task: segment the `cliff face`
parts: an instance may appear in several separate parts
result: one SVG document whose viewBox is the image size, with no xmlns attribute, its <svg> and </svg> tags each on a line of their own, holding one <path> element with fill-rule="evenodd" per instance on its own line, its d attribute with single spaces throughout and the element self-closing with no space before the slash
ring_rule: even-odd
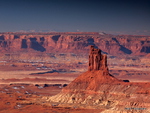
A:
<svg viewBox="0 0 150 113">
<path fill-rule="evenodd" d="M 90 48 L 89 66 L 88 71 L 84 73 L 79 76 L 74 80 L 66 87 L 62 89 L 62 92 L 52 97 L 48 97 L 47 101 L 54 103 L 72 105 L 79 107 L 95 108 L 97 109 L 101 108 L 106 109 L 102 112 L 104 113 L 108 113 L 133 112 L 138 112 L 149 113 L 150 107 L 150 87 L 149 89 L 150 83 L 136 83 L 124 82 L 121 80 L 116 79 L 116 78 L 109 74 L 109 72 L 107 66 L 107 59 L 105 58 L 101 58 L 105 55 L 102 55 L 100 49 L 95 49 L 92 45 Z"/>
<path fill-rule="evenodd" d="M 150 53 L 150 37 L 148 36 L 140 36 L 122 35 L 118 36 L 105 34 L 104 35 L 96 34 L 75 34 L 77 33 L 71 34 L 67 33 L 65 34 L 61 33 L 57 34 L 58 33 L 48 34 L 18 34 L 12 33 L 14 34 L 8 33 L 2 33 L 4 34 L 0 34 L 0 51 L 3 52 L 24 52 L 24 51 L 28 52 L 32 51 L 49 52 L 88 52 L 88 46 L 90 45 L 94 45 L 99 48 L 101 48 L 102 51 L 112 55 L 124 54 L 137 55 L 145 55 L 149 53 Z"/>
</svg>

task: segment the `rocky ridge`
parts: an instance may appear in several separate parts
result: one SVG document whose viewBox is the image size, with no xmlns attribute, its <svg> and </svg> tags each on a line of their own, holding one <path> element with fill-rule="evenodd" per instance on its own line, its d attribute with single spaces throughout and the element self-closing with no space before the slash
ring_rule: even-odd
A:
<svg viewBox="0 0 150 113">
<path fill-rule="evenodd" d="M 68 87 L 63 88 L 62 92 L 56 95 L 51 97 L 47 97 L 46 101 L 48 101 L 51 103 L 55 102 L 61 105 L 67 104 L 66 105 L 72 104 L 79 107 L 83 106 L 86 108 L 100 109 L 101 108 L 106 109 L 102 112 L 104 113 L 118 113 L 122 112 L 127 113 L 127 112 L 142 113 L 149 113 L 150 109 L 150 98 L 149 100 L 150 94 L 150 83 L 135 83 L 125 82 L 121 80 L 116 79 L 116 78 L 109 74 L 108 68 L 106 63 L 107 61 L 106 57 L 103 56 L 106 56 L 101 54 L 100 49 L 95 49 L 92 45 L 90 49 L 89 62 L 89 66 L 88 71 L 84 73 L 79 76 L 67 86 Z M 42 98 L 45 99 L 45 97 Z"/>
</svg>

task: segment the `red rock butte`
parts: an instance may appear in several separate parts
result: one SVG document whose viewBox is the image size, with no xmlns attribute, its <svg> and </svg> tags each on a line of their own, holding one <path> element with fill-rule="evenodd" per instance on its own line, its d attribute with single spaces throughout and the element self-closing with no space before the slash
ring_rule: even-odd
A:
<svg viewBox="0 0 150 113">
<path fill-rule="evenodd" d="M 95 46 L 90 46 L 89 59 L 89 65 L 88 70 L 89 71 L 85 72 L 79 76 L 74 80 L 66 87 L 62 90 L 65 91 L 72 89 L 79 89 L 90 90 L 97 91 L 99 88 L 99 84 L 102 83 L 111 83 L 122 82 L 122 80 L 119 80 L 110 74 L 109 75 L 109 71 L 107 65 L 107 56 L 106 54 L 102 54 L 100 49 L 97 49 L 93 47 Z"/>
<path fill-rule="evenodd" d="M 79 76 L 68 85 L 68 86 L 64 87 L 60 93 L 54 96 L 50 97 L 44 97 L 42 98 L 51 103 L 56 103 L 61 106 L 68 106 L 72 105 L 74 106 L 87 108 L 98 109 L 104 108 L 106 110 L 105 111 L 101 113 L 121 113 L 123 110 L 125 113 L 131 111 L 128 109 L 124 109 L 127 108 L 137 108 L 141 109 L 144 108 L 144 110 L 139 110 L 139 112 L 144 113 L 149 113 L 150 109 L 150 92 L 149 94 L 150 88 L 150 83 L 140 83 L 124 82 L 121 80 L 119 80 L 111 75 L 109 72 L 107 65 L 107 59 L 106 55 L 101 54 L 101 50 L 99 49 L 95 49 L 94 46 L 90 46 L 89 64 L 88 71 L 87 71 Z M 136 113 L 137 109 L 134 109 L 133 112 Z"/>
</svg>

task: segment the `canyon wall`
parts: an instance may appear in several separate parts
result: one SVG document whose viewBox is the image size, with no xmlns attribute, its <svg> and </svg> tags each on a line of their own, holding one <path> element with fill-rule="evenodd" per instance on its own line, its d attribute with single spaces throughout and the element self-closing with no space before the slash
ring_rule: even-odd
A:
<svg viewBox="0 0 150 113">
<path fill-rule="evenodd" d="M 54 53 L 58 52 L 64 53 L 68 52 L 75 53 L 79 53 L 81 52 L 88 53 L 88 47 L 89 45 L 93 45 L 99 48 L 101 48 L 102 52 L 104 52 L 113 55 L 147 55 L 150 51 L 150 36 L 142 36 L 122 35 L 112 35 L 108 34 L 88 33 L 73 33 L 63 33 L 43 34 L 31 34 L 5 33 L 1 33 L 0 36 L 0 49 L 1 53 L 18 52 L 35 52 L 40 51 L 38 52 Z"/>
</svg>

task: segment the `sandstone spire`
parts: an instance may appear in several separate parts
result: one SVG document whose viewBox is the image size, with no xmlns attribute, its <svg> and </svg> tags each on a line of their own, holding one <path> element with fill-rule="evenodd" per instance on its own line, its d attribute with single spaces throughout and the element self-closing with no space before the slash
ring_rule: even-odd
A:
<svg viewBox="0 0 150 113">
<path fill-rule="evenodd" d="M 61 93 L 52 97 L 50 97 L 48 101 L 54 102 L 65 103 L 76 103 L 80 104 L 89 105 L 87 104 L 95 105 L 95 101 L 99 102 L 96 104 L 101 104 L 101 101 L 105 101 L 107 100 L 107 96 L 111 96 L 108 94 L 104 92 L 110 91 L 113 95 L 113 85 L 111 84 L 117 84 L 123 81 L 121 81 L 114 77 L 110 74 L 109 73 L 107 66 L 107 59 L 106 55 L 101 54 L 101 50 L 99 49 L 94 48 L 94 46 L 90 46 L 89 65 L 89 71 L 87 71 L 83 73 L 74 80 L 67 86 L 62 89 Z M 95 95 L 97 95 L 96 97 L 95 99 Z M 111 89 L 108 88 L 111 87 Z M 94 99 L 96 100 L 93 100 Z"/>
<path fill-rule="evenodd" d="M 89 71 L 96 70 L 107 70 L 108 69 L 107 66 L 107 57 L 104 53 L 104 55 L 101 54 L 101 50 L 99 49 L 94 48 L 94 46 L 92 45 L 90 46 L 89 61 L 89 65 L 88 69 Z"/>
</svg>

